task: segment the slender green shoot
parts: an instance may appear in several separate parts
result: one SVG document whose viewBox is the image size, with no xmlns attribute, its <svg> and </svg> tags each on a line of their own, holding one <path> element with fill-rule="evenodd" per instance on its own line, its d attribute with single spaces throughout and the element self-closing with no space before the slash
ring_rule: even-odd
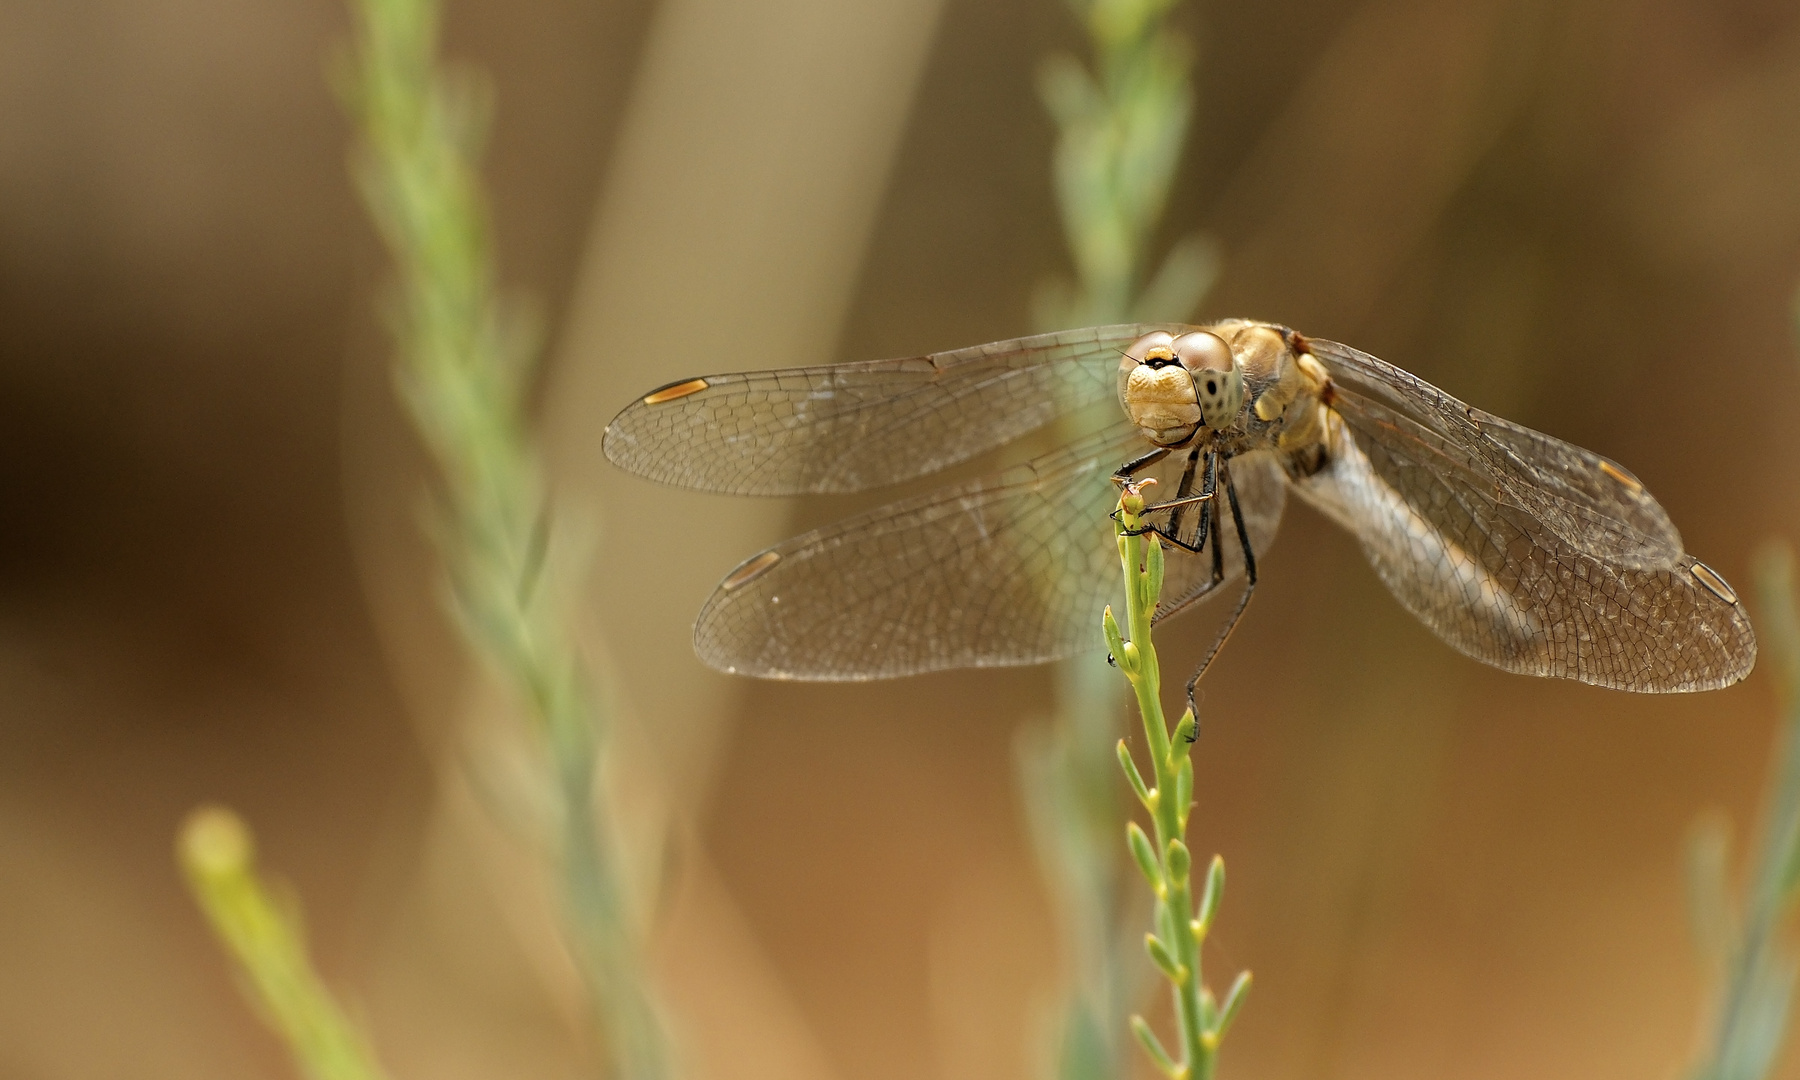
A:
<svg viewBox="0 0 1800 1080">
<path fill-rule="evenodd" d="M 192 893 L 242 975 L 245 992 L 267 1024 L 286 1042 L 301 1074 L 311 1080 L 386 1080 L 368 1042 L 347 1018 L 310 963 L 299 914 L 291 904 L 278 903 L 256 871 L 251 831 L 235 813 L 220 806 L 205 806 L 189 814 L 177 840 L 177 856 Z"/>
<path fill-rule="evenodd" d="M 1763 655 L 1775 663 L 1784 715 L 1769 778 L 1754 863 L 1740 913 L 1735 911 L 1727 881 L 1728 837 L 1723 819 L 1708 819 L 1696 828 L 1689 854 L 1689 887 L 1697 937 L 1703 953 L 1720 974 L 1709 1030 L 1699 1060 L 1689 1073 L 1691 1080 L 1765 1080 L 1785 1040 L 1799 965 L 1781 931 L 1800 897 L 1800 617 L 1797 613 L 1792 552 L 1784 547 L 1765 555 L 1758 570 Z"/>
<path fill-rule="evenodd" d="M 1222 899 L 1225 864 L 1217 855 L 1208 866 L 1199 896 L 1194 895 L 1186 833 L 1193 796 L 1194 773 L 1190 752 L 1197 725 L 1192 711 L 1185 712 L 1171 732 L 1162 710 L 1159 663 L 1151 635 L 1151 623 L 1164 575 L 1163 545 L 1152 536 L 1139 533 L 1145 502 L 1137 486 L 1128 484 L 1121 497 L 1115 528 L 1125 577 L 1128 639 L 1108 606 L 1102 623 L 1112 656 L 1129 681 L 1139 707 L 1152 769 L 1151 782 L 1147 782 L 1123 739 L 1117 743 L 1118 760 L 1129 784 L 1152 821 L 1149 835 L 1134 821 L 1126 826 L 1128 850 L 1155 896 L 1154 930 L 1145 937 L 1146 952 L 1171 986 L 1178 1034 L 1177 1054 L 1168 1051 L 1142 1016 L 1133 1016 L 1130 1027 L 1158 1069 L 1171 1080 L 1209 1080 L 1214 1075 L 1220 1043 L 1243 1003 L 1252 980 L 1248 970 L 1239 974 L 1221 1002 L 1207 989 L 1202 978 L 1201 951 Z"/>
<path fill-rule="evenodd" d="M 469 646 L 508 687 L 550 759 L 560 800 L 560 850 L 569 945 L 589 991 L 595 1022 L 615 1080 L 658 1080 L 669 1072 L 664 1033 L 646 989 L 639 928 L 630 909 L 617 838 L 600 816 L 610 803 L 597 790 L 605 718 L 575 642 L 572 620 L 557 600 L 573 591 L 546 579 L 552 520 L 527 428 L 525 404 L 534 349 L 530 332 L 497 297 L 486 207 L 477 161 L 487 101 L 477 80 L 448 73 L 436 60 L 439 12 L 436 0 L 351 0 L 355 44 L 343 93 L 362 136 L 353 163 L 362 194 L 396 265 L 394 319 L 399 389 L 408 413 L 440 471 L 444 522 L 435 535 L 449 570 L 457 614 Z"/>
<path fill-rule="evenodd" d="M 1163 210 L 1174 185 L 1193 110 L 1192 48 L 1169 24 L 1176 0 L 1068 0 L 1091 48 L 1092 66 L 1067 53 L 1049 56 L 1039 71 L 1039 93 L 1058 130 L 1052 170 L 1075 277 L 1044 281 L 1034 296 L 1033 320 L 1039 331 L 1129 321 L 1181 321 L 1190 318 L 1218 274 L 1218 244 L 1198 232 L 1176 240 L 1157 264 L 1152 257 Z M 1028 731 L 1021 739 L 1019 765 L 1034 841 L 1059 913 L 1072 970 L 1069 994 L 1060 1007 L 1054 1070 L 1055 1080 L 1111 1080 L 1129 1073 L 1131 1053 L 1124 1018 L 1148 977 L 1137 957 L 1136 913 L 1122 909 L 1129 873 L 1115 840 L 1128 815 L 1112 772 L 1111 748 L 1123 710 L 1115 675 L 1096 657 L 1083 657 L 1058 665 L 1056 717 L 1048 732 Z"/>
</svg>

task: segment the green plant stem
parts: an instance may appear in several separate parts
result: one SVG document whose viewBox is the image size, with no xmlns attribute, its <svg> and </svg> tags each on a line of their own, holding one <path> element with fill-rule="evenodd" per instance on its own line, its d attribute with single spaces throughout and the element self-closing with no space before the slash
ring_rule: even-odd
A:
<svg viewBox="0 0 1800 1080">
<path fill-rule="evenodd" d="M 1217 243 L 1198 233 L 1176 239 L 1158 265 L 1151 258 L 1163 208 L 1175 181 L 1193 107 L 1191 51 L 1167 19 L 1177 0 L 1070 0 L 1090 45 L 1091 65 L 1067 53 L 1047 57 L 1039 72 L 1039 95 L 1058 127 L 1052 172 L 1075 278 L 1042 282 L 1034 298 L 1034 321 L 1039 331 L 1133 320 L 1180 321 L 1190 317 L 1218 273 Z M 1080 657 L 1058 665 L 1057 711 L 1049 734 L 1030 733 L 1021 741 L 1021 777 L 1039 856 L 1059 910 L 1072 966 L 1072 986 L 1062 1008 L 1055 1080 L 1112 1080 L 1132 1067 L 1121 1022 L 1145 981 L 1129 926 L 1138 913 L 1123 902 L 1126 871 L 1117 854 L 1116 837 L 1126 818 L 1110 759 L 1123 704 L 1114 675 L 1097 658 Z"/>
<path fill-rule="evenodd" d="M 1117 747 L 1120 764 L 1152 823 L 1153 843 L 1134 824 L 1128 827 L 1128 845 L 1156 895 L 1155 930 L 1145 941 L 1152 958 L 1171 984 L 1180 1044 L 1179 1059 L 1163 1050 L 1143 1018 L 1133 1017 L 1134 1030 L 1154 1061 L 1173 1080 L 1210 1080 L 1214 1073 L 1219 1045 L 1247 990 L 1249 973 L 1240 974 L 1222 1007 L 1215 1004 L 1202 979 L 1201 949 L 1222 895 L 1223 863 L 1216 856 L 1209 867 L 1205 891 L 1196 905 L 1191 880 L 1191 856 L 1185 839 L 1194 788 L 1190 751 L 1196 718 L 1185 712 L 1171 732 L 1161 705 L 1160 667 L 1150 630 L 1164 575 L 1162 543 L 1140 532 L 1143 497 L 1129 485 L 1121 498 L 1115 529 L 1125 577 L 1128 639 L 1123 634 L 1109 606 L 1103 619 L 1108 645 L 1137 698 L 1155 785 L 1146 785 L 1123 739 Z"/>
<path fill-rule="evenodd" d="M 234 813 L 221 807 L 203 807 L 190 814 L 178 836 L 177 857 L 195 899 L 243 974 L 245 989 L 270 1027 L 285 1040 L 301 1073 L 312 1080 L 386 1080 L 370 1046 L 347 1018 L 311 965 L 297 911 L 275 902 L 254 867 L 254 844 L 249 830 Z"/>
<path fill-rule="evenodd" d="M 497 297 L 484 195 L 476 162 L 487 102 L 479 82 L 449 77 L 436 60 L 439 9 L 435 0 L 351 0 L 356 29 L 355 52 L 345 91 L 362 131 L 354 168 L 366 202 L 395 261 L 398 286 L 394 316 L 399 390 L 408 413 L 440 470 L 446 521 L 435 534 L 449 571 L 460 626 L 472 651 L 510 688 L 549 758 L 560 808 L 558 840 L 569 946 L 586 983 L 595 1023 L 616 1080 L 659 1080 L 668 1073 L 665 1037 L 645 986 L 639 931 L 630 908 L 615 833 L 601 815 L 610 804 L 598 787 L 601 736 L 607 727 L 560 598 L 568 591 L 546 581 L 551 519 L 523 409 L 531 366 L 531 336 Z"/>
<path fill-rule="evenodd" d="M 1190 884 L 1191 866 L 1185 858 L 1177 874 L 1168 857 L 1185 836 L 1187 809 L 1175 798 L 1177 769 L 1192 766 L 1184 745 L 1177 764 L 1160 697 L 1160 665 L 1151 637 L 1151 620 L 1162 573 L 1161 544 L 1145 542 L 1145 535 L 1132 535 L 1120 530 L 1121 557 L 1127 568 L 1128 649 L 1137 653 L 1136 662 L 1126 669 L 1135 695 L 1156 782 L 1144 802 L 1152 817 L 1156 852 L 1160 858 L 1163 884 L 1157 895 L 1156 926 L 1173 930 L 1176 959 L 1186 974 L 1172 986 L 1184 1062 L 1197 1064 L 1191 1074 L 1202 1079 L 1212 1074 L 1212 1048 L 1203 1044 L 1200 1005 L 1201 972 L 1198 937 L 1187 924 L 1186 914 L 1193 909 Z"/>
</svg>

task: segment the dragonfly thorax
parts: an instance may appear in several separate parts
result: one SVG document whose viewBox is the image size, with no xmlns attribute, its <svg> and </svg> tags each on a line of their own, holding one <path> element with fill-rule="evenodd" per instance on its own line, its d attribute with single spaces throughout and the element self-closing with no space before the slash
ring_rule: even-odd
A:
<svg viewBox="0 0 1800 1080">
<path fill-rule="evenodd" d="M 1193 437 L 1201 426 L 1220 432 L 1233 424 L 1244 403 L 1243 373 L 1226 341 L 1209 332 L 1195 331 L 1176 337 L 1160 331 L 1142 337 L 1125 352 L 1120 365 L 1120 400 L 1129 418 L 1150 442 L 1164 446 L 1180 445 Z"/>
</svg>

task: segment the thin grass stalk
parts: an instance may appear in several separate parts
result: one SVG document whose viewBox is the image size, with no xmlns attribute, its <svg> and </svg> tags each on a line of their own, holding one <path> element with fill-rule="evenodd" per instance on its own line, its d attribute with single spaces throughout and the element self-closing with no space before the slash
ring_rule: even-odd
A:
<svg viewBox="0 0 1800 1080">
<path fill-rule="evenodd" d="M 1217 855 L 1210 862 L 1201 893 L 1196 897 L 1191 882 L 1192 860 L 1185 838 L 1193 799 L 1194 772 L 1190 754 L 1197 723 L 1191 711 L 1185 712 L 1171 731 L 1161 705 L 1160 667 L 1150 630 L 1164 575 L 1162 543 L 1141 531 L 1144 499 L 1135 486 L 1125 488 L 1114 525 L 1125 579 L 1127 637 L 1108 606 L 1103 628 L 1111 653 L 1133 690 L 1143 724 L 1153 783 L 1146 783 L 1124 739 L 1116 743 L 1117 758 L 1131 788 L 1150 817 L 1153 832 L 1148 837 L 1134 821 L 1126 827 L 1128 849 L 1155 896 L 1154 930 L 1144 937 L 1146 952 L 1171 987 L 1178 1038 L 1178 1053 L 1169 1053 L 1144 1017 L 1132 1016 L 1131 1028 L 1155 1066 L 1171 1080 L 1212 1080 L 1221 1043 L 1244 1000 L 1252 979 L 1248 970 L 1239 974 L 1221 1004 L 1204 985 L 1201 950 L 1223 897 L 1224 863 Z"/>
<path fill-rule="evenodd" d="M 409 416 L 440 471 L 443 518 L 435 537 L 448 569 L 456 614 L 471 650 L 511 689 L 551 762 L 560 808 L 558 845 L 568 942 L 586 984 L 598 1034 L 616 1080 L 659 1080 L 670 1071 L 662 1026 L 646 990 L 641 941 L 621 870 L 623 862 L 611 824 L 597 817 L 609 803 L 596 789 L 606 716 L 580 657 L 569 615 L 556 604 L 560 591 L 545 582 L 551 518 L 526 422 L 524 404 L 535 348 L 524 323 L 497 296 L 486 205 L 476 160 L 488 109 L 482 83 L 447 72 L 437 61 L 438 5 L 432 0 L 352 0 L 354 47 L 343 89 L 362 136 L 352 162 L 364 199 L 394 260 L 397 280 L 392 316 L 399 392 Z"/>
<path fill-rule="evenodd" d="M 196 809 L 183 824 L 177 843 L 177 859 L 190 889 L 215 934 L 235 962 L 245 992 L 269 1027 L 285 1041 L 300 1074 L 310 1080 L 387 1080 L 367 1039 L 352 1023 L 315 970 L 308 955 L 301 918 L 294 902 L 280 903 L 257 872 L 254 860 L 254 842 L 248 827 L 232 811 L 214 806 Z"/>
<path fill-rule="evenodd" d="M 1691 1080 L 1765 1080 L 1786 1038 L 1799 963 L 1781 931 L 1794 910 L 1800 878 L 1800 615 L 1796 611 L 1792 552 L 1784 547 L 1766 553 L 1757 572 L 1764 656 L 1775 661 L 1783 714 L 1757 832 L 1757 844 L 1741 915 L 1732 915 L 1726 878 L 1727 839 L 1722 821 L 1700 827 L 1690 850 L 1690 891 L 1702 949 L 1721 971 L 1711 1025 L 1699 1060 L 1690 1071 Z"/>
</svg>

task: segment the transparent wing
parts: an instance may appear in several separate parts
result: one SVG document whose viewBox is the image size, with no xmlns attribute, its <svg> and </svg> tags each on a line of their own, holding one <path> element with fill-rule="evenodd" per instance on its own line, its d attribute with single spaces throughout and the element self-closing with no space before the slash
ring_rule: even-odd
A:
<svg viewBox="0 0 1800 1080">
<path fill-rule="evenodd" d="M 1640 569 L 1676 570 L 1685 556 L 1681 538 L 1664 511 L 1633 474 L 1609 459 L 1468 405 L 1399 368 L 1347 346 L 1319 339 L 1307 339 L 1310 348 L 1340 387 L 1397 412 L 1424 427 L 1451 446 L 1507 502 L 1521 508 L 1572 549 L 1609 562 Z"/>
<path fill-rule="evenodd" d="M 723 581 L 700 614 L 694 636 L 701 660 L 723 671 L 767 677 L 818 680 L 864 680 L 943 669 L 1037 663 L 1101 648 L 1100 614 L 1122 586 L 1110 513 L 1118 500 L 1111 472 L 1146 445 L 1132 429 L 1122 425 L 1011 470 L 889 505 L 785 542 L 746 561 Z M 1250 534 L 1266 545 L 1278 521 L 1284 480 L 1272 459 L 1232 464 Z M 1179 598 L 1161 614 L 1186 606 L 1211 592 L 1211 558 L 1170 550 L 1164 595 Z M 1160 482 L 1152 491 L 1172 498 L 1186 458 L 1166 459 L 1150 471 Z M 1227 560 L 1232 574 L 1242 560 Z"/>
<path fill-rule="evenodd" d="M 1756 648 L 1750 623 L 1729 587 L 1716 574 L 1685 553 L 1649 569 L 1610 561 L 1571 543 L 1531 508 L 1511 500 L 1504 486 L 1495 484 L 1482 452 L 1342 387 L 1329 421 L 1329 464 L 1316 475 L 1293 482 L 1298 493 L 1354 532 L 1379 575 L 1402 604 L 1446 641 L 1467 655 L 1512 672 L 1569 678 L 1592 684 L 1642 692 L 1684 692 L 1724 687 L 1742 679 L 1754 664 Z"/>
<path fill-rule="evenodd" d="M 631 403 L 608 425 L 602 445 L 608 458 L 631 472 L 672 485 L 722 493 L 770 495 L 855 491 L 924 475 L 1012 440 L 1078 408 L 1115 397 L 1120 354 L 1132 341 L 1158 326 L 1126 325 L 1057 332 L 920 357 L 712 376 L 672 384 Z"/>
</svg>

